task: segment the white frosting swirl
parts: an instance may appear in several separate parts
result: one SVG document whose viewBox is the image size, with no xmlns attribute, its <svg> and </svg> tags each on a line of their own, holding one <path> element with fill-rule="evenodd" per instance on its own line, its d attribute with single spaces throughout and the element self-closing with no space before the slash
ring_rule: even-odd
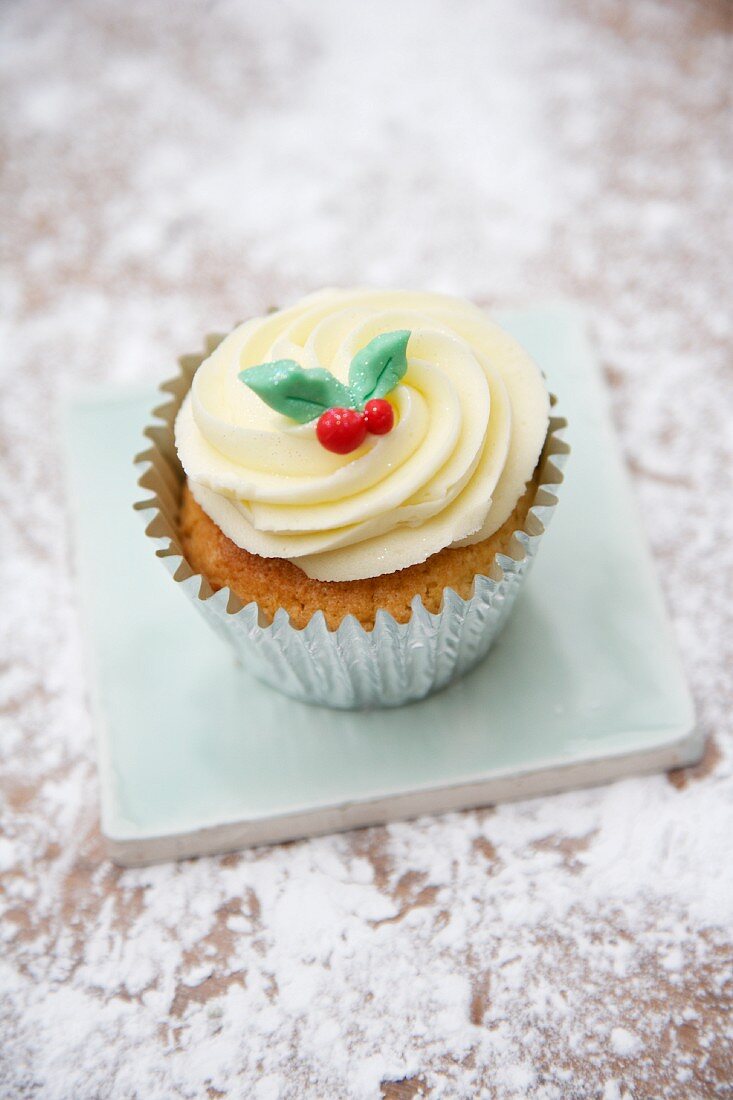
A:
<svg viewBox="0 0 733 1100">
<path fill-rule="evenodd" d="M 520 346 L 473 304 L 443 295 L 394 291 L 328 290 L 307 297 L 293 307 L 248 321 L 234 330 L 199 368 L 176 422 L 176 445 L 196 501 L 234 543 L 256 555 L 291 559 L 310 577 L 331 581 L 353 580 L 389 573 L 420 562 L 449 545 L 486 539 L 509 517 L 534 470 L 548 429 L 549 398 L 538 368 Z M 378 334 L 401 329 L 410 329 L 407 374 L 389 397 L 395 409 L 395 428 L 385 436 L 368 435 L 363 445 L 348 456 L 325 451 L 316 438 L 315 421 L 300 426 L 271 409 L 237 377 L 243 368 L 280 359 L 294 359 L 305 368 L 323 366 L 345 382 L 352 357 Z"/>
</svg>

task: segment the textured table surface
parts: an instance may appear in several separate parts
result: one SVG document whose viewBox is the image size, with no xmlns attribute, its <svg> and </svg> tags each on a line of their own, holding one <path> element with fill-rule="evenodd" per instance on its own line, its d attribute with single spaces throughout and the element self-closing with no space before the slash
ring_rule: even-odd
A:
<svg viewBox="0 0 733 1100">
<path fill-rule="evenodd" d="M 0 838 L 0 1095 L 16 1098 L 320 1097 L 685 1098 L 731 1096 L 733 968 L 730 837 L 733 820 L 733 520 L 733 371 L 730 358 L 733 235 L 730 178 L 733 9 L 726 3 L 536 0 L 523 3 L 197 3 L 13 0 L 0 13 L 3 355 L 0 418 L 0 706 L 2 834 Z M 593 790 L 182 864 L 121 872 L 103 858 L 98 830 L 96 776 L 64 506 L 58 432 L 58 404 L 80 384 L 149 382 L 169 374 L 174 355 L 197 344 L 200 334 L 323 285 L 363 283 L 447 289 L 496 307 L 570 297 L 588 308 L 609 383 L 615 417 L 709 746 L 698 768 Z M 135 599 L 116 575 L 120 599 Z"/>
</svg>

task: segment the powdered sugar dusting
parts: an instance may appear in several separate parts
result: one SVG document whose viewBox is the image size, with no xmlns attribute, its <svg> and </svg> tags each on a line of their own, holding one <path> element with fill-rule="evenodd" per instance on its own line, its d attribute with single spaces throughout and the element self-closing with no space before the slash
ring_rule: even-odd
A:
<svg viewBox="0 0 733 1100">
<path fill-rule="evenodd" d="M 11 1097 L 386 1097 L 697 1098 L 728 1095 L 733 1074 L 730 836 L 733 545 L 730 332 L 732 208 L 729 199 L 731 13 L 724 2 L 503 3 L 241 4 L 30 2 L 4 6 L 0 48 L 3 118 L 3 386 L 0 493 L 2 830 L 0 841 L 0 1092 Z M 177 351 L 196 345 L 201 334 L 324 285 L 363 283 L 450 290 L 493 305 L 567 296 L 588 306 L 607 373 L 616 417 L 710 748 L 698 769 L 534 801 L 172 866 L 122 872 L 101 858 L 93 751 L 66 535 L 56 420 L 58 399 L 82 382 L 149 382 L 167 375 Z"/>
</svg>

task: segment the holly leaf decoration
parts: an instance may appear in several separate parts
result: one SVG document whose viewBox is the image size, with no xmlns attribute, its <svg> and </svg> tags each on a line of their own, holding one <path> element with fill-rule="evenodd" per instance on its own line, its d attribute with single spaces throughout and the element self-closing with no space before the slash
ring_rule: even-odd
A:
<svg viewBox="0 0 733 1100">
<path fill-rule="evenodd" d="M 294 360 L 284 359 L 247 368 L 239 372 L 238 377 L 272 409 L 299 423 L 306 423 L 319 417 L 328 409 L 339 407 L 362 409 L 369 400 L 384 397 L 398 385 L 407 370 L 406 347 L 411 334 L 409 330 L 397 330 L 378 335 L 353 357 L 349 370 L 349 386 L 345 385 L 326 369 L 320 367 L 305 369 Z"/>
<path fill-rule="evenodd" d="M 353 401 L 358 408 L 374 398 L 383 398 L 399 384 L 407 369 L 406 349 L 411 333 L 407 330 L 397 330 L 381 334 L 372 340 L 353 357 L 349 371 L 349 387 Z"/>
<path fill-rule="evenodd" d="M 348 407 L 354 403 L 349 389 L 327 370 L 321 367 L 306 369 L 293 360 L 285 359 L 250 367 L 239 372 L 238 378 L 255 392 L 270 408 L 299 423 L 305 423 L 317 418 L 332 407 Z"/>
</svg>

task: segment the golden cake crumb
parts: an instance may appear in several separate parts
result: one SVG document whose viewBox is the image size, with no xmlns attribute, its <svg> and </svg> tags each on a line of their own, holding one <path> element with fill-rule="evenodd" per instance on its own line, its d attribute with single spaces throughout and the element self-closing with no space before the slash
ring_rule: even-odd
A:
<svg viewBox="0 0 733 1100">
<path fill-rule="evenodd" d="M 411 600 L 419 594 L 426 609 L 435 614 L 440 608 L 444 588 L 450 587 L 465 599 L 469 596 L 475 575 L 489 573 L 497 552 L 508 553 L 513 533 L 522 528 L 536 492 L 536 485 L 533 480 L 511 515 L 500 529 L 488 538 L 471 546 L 446 548 L 423 562 L 393 573 L 361 580 L 329 582 L 309 578 L 298 566 L 285 559 L 259 557 L 239 547 L 229 539 L 199 506 L 186 483 L 182 496 L 179 530 L 184 555 L 193 569 L 206 577 L 214 591 L 228 586 L 245 604 L 255 600 L 266 614 L 272 617 L 279 608 L 285 608 L 295 628 L 305 627 L 315 612 L 322 609 L 330 629 L 336 629 L 346 615 L 353 614 L 365 629 L 373 629 L 378 609 L 385 609 L 399 622 L 406 622 L 411 614 Z"/>
</svg>

